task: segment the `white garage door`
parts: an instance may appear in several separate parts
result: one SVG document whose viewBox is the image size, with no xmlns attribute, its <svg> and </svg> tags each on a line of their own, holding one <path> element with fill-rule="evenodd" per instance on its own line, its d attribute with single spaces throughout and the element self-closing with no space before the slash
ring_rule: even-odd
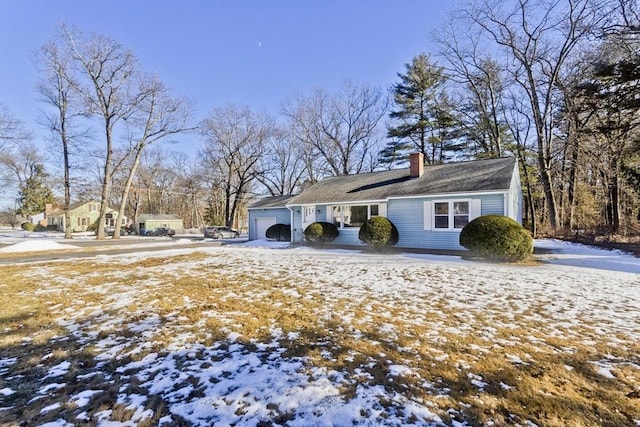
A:
<svg viewBox="0 0 640 427">
<path fill-rule="evenodd" d="M 254 236 L 256 240 L 261 240 L 266 239 L 266 230 L 272 225 L 276 224 L 276 218 L 255 218 L 255 229 L 256 231 Z"/>
</svg>

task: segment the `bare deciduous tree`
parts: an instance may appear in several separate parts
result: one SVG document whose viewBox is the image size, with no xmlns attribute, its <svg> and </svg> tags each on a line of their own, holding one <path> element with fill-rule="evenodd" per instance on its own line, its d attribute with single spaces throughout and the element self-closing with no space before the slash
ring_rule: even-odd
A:
<svg viewBox="0 0 640 427">
<path fill-rule="evenodd" d="M 223 187 L 224 201 L 224 217 L 225 225 L 232 226 L 239 209 L 247 201 L 248 189 L 259 173 L 258 165 L 265 152 L 267 144 L 274 131 L 274 124 L 272 119 L 266 115 L 252 112 L 248 107 L 230 106 L 215 109 L 202 121 L 200 129 L 205 140 L 202 150 L 202 157 L 210 171 L 211 181 L 219 180 Z"/>
<path fill-rule="evenodd" d="M 275 130 L 273 135 L 269 140 L 264 156 L 260 160 L 260 174 L 256 177 L 271 195 L 287 195 L 294 194 L 301 186 L 305 172 L 304 163 L 302 153 L 291 132 L 283 129 Z"/>
<path fill-rule="evenodd" d="M 196 129 L 188 124 L 192 110 L 189 102 L 173 94 L 157 77 L 155 76 L 141 80 L 134 103 L 134 108 L 127 120 L 130 145 L 126 155 L 132 158 L 128 168 L 128 175 L 123 186 L 113 238 L 117 240 L 120 236 L 120 227 L 125 214 L 125 209 L 130 189 L 137 171 L 143 151 L 150 145 L 159 141 L 165 140 L 171 136 Z"/>
<path fill-rule="evenodd" d="M 300 96 L 284 107 L 284 114 L 289 119 L 299 143 L 309 147 L 306 151 L 310 154 L 309 158 L 318 157 L 321 163 L 314 165 L 314 168 L 324 168 L 329 175 L 346 175 L 360 172 L 367 168 L 368 154 L 372 151 L 378 152 L 377 146 L 381 138 L 378 127 L 380 120 L 384 117 L 387 107 L 386 96 L 380 89 L 365 85 L 358 85 L 346 82 L 337 94 L 330 94 L 323 90 L 317 90 L 311 95 L 307 97 Z"/>
<path fill-rule="evenodd" d="M 60 29 L 66 44 L 65 48 L 71 53 L 73 71 L 77 73 L 77 79 L 73 80 L 74 88 L 82 99 L 88 114 L 96 115 L 101 121 L 101 126 L 104 133 L 104 158 L 100 209 L 97 233 L 97 239 L 105 239 L 105 217 L 111 190 L 111 180 L 113 176 L 113 163 L 114 137 L 116 124 L 122 120 L 130 117 L 135 105 L 132 101 L 131 88 L 136 72 L 136 63 L 133 53 L 116 41 L 99 34 L 87 34 L 76 28 L 69 28 L 64 26 Z"/>
<path fill-rule="evenodd" d="M 27 141 L 31 138 L 30 132 L 25 129 L 21 121 L 15 118 L 4 104 L 0 103 L 0 191 L 10 188 L 16 189 L 22 184 L 21 177 L 24 175 L 15 175 L 20 169 L 16 166 L 20 163 L 19 158 L 23 154 L 23 150 L 26 148 L 23 143 Z"/>
<path fill-rule="evenodd" d="M 468 21 L 466 16 L 453 15 L 444 30 L 438 33 L 436 37 L 441 50 L 440 54 L 446 60 L 449 79 L 458 85 L 460 89 L 459 95 L 462 99 L 458 102 L 461 121 L 467 140 L 472 143 L 471 149 L 479 156 L 499 157 L 503 155 L 506 143 L 505 139 L 507 127 L 504 112 L 504 101 L 507 84 L 504 74 L 504 69 L 497 59 L 482 51 L 480 44 L 481 38 L 477 29 L 469 29 Z"/>
<path fill-rule="evenodd" d="M 0 149 L 4 148 L 5 145 L 10 142 L 21 141 L 31 138 L 31 134 L 24 127 L 22 123 L 11 114 L 9 110 L 4 104 L 0 103 Z"/>
<path fill-rule="evenodd" d="M 54 144 L 54 151 L 60 151 L 62 158 L 64 198 L 63 207 L 65 218 L 65 239 L 71 239 L 73 227 L 70 214 L 71 196 L 71 157 L 80 151 L 79 143 L 86 137 L 87 130 L 79 130 L 76 124 L 78 118 L 84 115 L 81 103 L 74 88 L 75 78 L 70 69 L 70 56 L 61 51 L 60 40 L 44 44 L 36 54 L 36 60 L 40 68 L 41 78 L 36 88 L 44 103 L 51 107 L 50 111 L 45 112 L 43 124 L 49 131 Z"/>
<path fill-rule="evenodd" d="M 492 41 L 504 50 L 510 59 L 509 71 L 528 101 L 535 131 L 539 173 L 545 196 L 550 227 L 555 228 L 560 224 L 552 175 L 557 113 L 557 83 L 567 59 L 574 51 L 577 45 L 590 34 L 596 24 L 596 14 L 589 0 L 569 0 L 562 2 L 543 3 L 531 0 L 503 1 L 479 0 L 467 11 L 470 22 L 475 22 Z"/>
</svg>

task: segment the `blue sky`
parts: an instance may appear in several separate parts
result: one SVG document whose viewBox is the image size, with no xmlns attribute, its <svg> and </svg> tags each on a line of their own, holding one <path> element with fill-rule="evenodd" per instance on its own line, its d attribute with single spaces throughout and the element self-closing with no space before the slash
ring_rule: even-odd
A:
<svg viewBox="0 0 640 427">
<path fill-rule="evenodd" d="M 433 51 L 429 36 L 441 25 L 453 3 L 443 0 L 278 1 L 112 0 L 2 0 L 0 6 L 0 101 L 36 135 L 35 144 L 42 144 L 43 131 L 37 123 L 41 105 L 34 90 L 38 77 L 31 53 L 49 39 L 61 22 L 73 24 L 86 31 L 101 33 L 120 42 L 134 52 L 144 70 L 158 73 L 168 86 L 192 99 L 200 116 L 217 107 L 232 103 L 263 109 L 277 115 L 282 102 L 297 92 L 308 93 L 319 86 L 334 91 L 345 79 L 387 88 L 397 80 L 397 74 L 413 56 L 423 51 Z M 186 152 L 198 147 L 199 141 L 195 139 L 181 144 Z"/>
</svg>

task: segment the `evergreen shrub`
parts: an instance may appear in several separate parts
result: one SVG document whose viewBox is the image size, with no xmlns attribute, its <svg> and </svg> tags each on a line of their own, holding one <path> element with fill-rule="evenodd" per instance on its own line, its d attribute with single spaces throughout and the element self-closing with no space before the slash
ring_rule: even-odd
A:
<svg viewBox="0 0 640 427">
<path fill-rule="evenodd" d="M 291 234 L 290 225 L 284 224 L 275 224 L 271 226 L 266 230 L 266 238 L 269 239 L 279 241 L 291 241 Z"/>
<path fill-rule="evenodd" d="M 26 231 L 32 232 L 34 231 L 36 226 L 33 223 L 29 222 L 25 222 L 21 224 L 21 228 Z"/>
<path fill-rule="evenodd" d="M 512 262 L 524 260 L 533 253 L 533 241 L 528 231 L 517 222 L 509 217 L 497 215 L 486 215 L 477 218 L 468 223 L 462 230 L 459 239 L 460 245 L 466 248 L 474 255 L 489 259 Z"/>
<path fill-rule="evenodd" d="M 364 243 L 379 248 L 392 246 L 398 243 L 399 237 L 398 231 L 394 224 L 391 221 L 384 217 L 375 216 L 371 218 L 361 226 L 358 237 Z"/>
<path fill-rule="evenodd" d="M 316 244 L 321 244 L 330 242 L 339 236 L 339 232 L 337 228 L 334 224 L 326 222 L 314 222 L 307 227 L 304 231 L 305 240 L 311 243 Z"/>
</svg>

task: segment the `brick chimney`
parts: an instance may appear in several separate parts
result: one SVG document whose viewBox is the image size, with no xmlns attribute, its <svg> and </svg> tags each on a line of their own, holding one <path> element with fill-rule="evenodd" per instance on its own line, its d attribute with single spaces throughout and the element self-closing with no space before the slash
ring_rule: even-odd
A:
<svg viewBox="0 0 640 427">
<path fill-rule="evenodd" d="M 424 172 L 424 157 L 423 153 L 420 152 L 416 153 L 410 153 L 410 178 L 418 178 L 422 176 Z"/>
</svg>

